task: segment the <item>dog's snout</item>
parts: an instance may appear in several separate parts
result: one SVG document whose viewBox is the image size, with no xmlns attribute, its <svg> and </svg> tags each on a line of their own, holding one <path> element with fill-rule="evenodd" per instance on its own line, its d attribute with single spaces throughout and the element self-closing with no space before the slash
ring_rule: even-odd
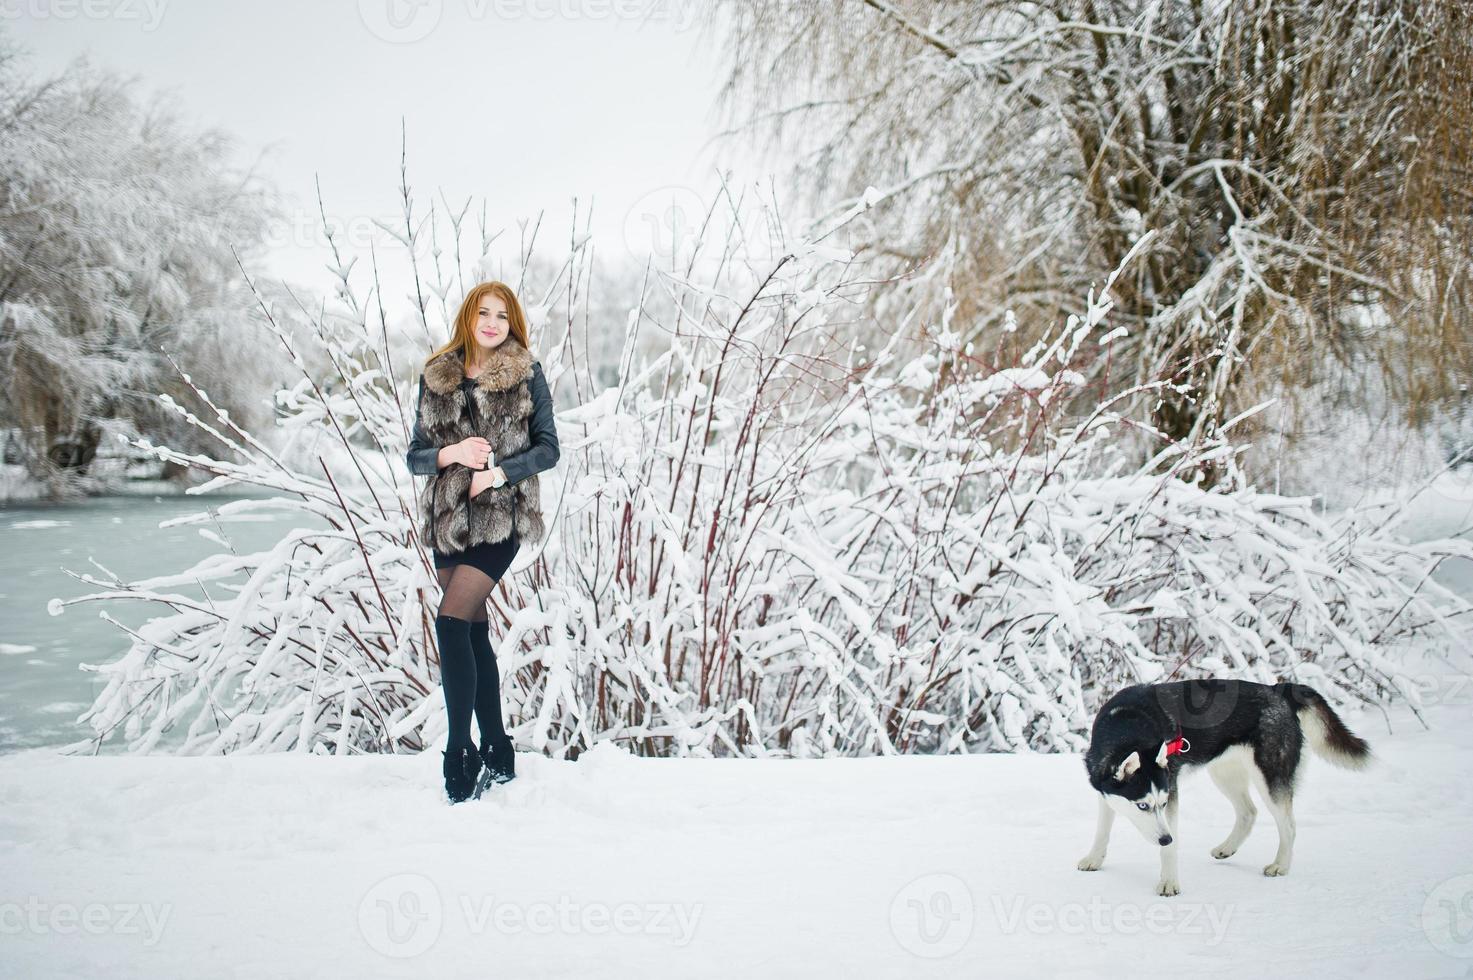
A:
<svg viewBox="0 0 1473 980">
<path fill-rule="evenodd" d="M 1162 847 L 1172 844 L 1172 837 L 1169 835 L 1162 835 L 1159 839 L 1159 843 Z"/>
</svg>

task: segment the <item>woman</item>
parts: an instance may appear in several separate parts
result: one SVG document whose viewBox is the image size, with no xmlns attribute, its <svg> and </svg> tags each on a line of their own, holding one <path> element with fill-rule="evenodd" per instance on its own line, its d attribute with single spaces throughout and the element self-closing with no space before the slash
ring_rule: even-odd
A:
<svg viewBox="0 0 1473 980">
<path fill-rule="evenodd" d="M 442 597 L 435 621 L 449 729 L 443 763 L 446 792 L 452 803 L 470 797 L 484 764 L 490 778 L 504 782 L 514 777 L 514 751 L 502 720 L 498 664 L 490 643 L 486 601 L 522 544 L 535 544 L 544 534 L 537 474 L 554 466 L 560 457 L 551 396 L 540 365 L 528 351 L 525 315 L 511 287 L 495 281 L 478 284 L 464 299 L 455 320 L 451 340 L 428 359 L 420 379 L 416 423 L 405 461 L 411 473 L 431 477 L 418 499 L 418 531 L 431 548 Z M 479 752 L 471 741 L 470 725 L 474 713 L 482 741 Z"/>
</svg>

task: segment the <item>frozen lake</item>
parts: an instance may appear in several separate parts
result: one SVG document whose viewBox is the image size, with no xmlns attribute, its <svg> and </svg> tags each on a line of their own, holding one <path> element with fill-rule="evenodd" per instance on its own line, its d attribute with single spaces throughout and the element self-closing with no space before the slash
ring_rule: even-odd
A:
<svg viewBox="0 0 1473 980">
<path fill-rule="evenodd" d="M 68 607 L 60 617 L 49 616 L 46 605 L 52 597 L 69 598 L 101 590 L 67 573 L 102 575 L 93 560 L 126 581 L 183 569 L 220 549 L 193 525 L 160 529 L 158 524 L 247 496 L 239 493 L 192 496 L 175 493 L 97 497 L 77 504 L 11 504 L 0 508 L 0 718 L 0 753 L 28 747 L 64 744 L 89 734 L 75 719 L 91 704 L 101 684 L 94 673 L 77 669 L 79 664 L 111 661 L 127 649 L 129 637 L 97 614 L 104 610 L 130 627 L 162 613 L 162 607 L 130 601 L 97 602 Z M 247 553 L 269 547 L 303 516 L 271 513 L 212 523 L 209 529 Z"/>
</svg>

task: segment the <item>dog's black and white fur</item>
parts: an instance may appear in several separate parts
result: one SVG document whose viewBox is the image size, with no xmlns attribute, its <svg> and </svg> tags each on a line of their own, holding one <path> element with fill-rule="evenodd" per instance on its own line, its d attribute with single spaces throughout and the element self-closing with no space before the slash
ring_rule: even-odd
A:
<svg viewBox="0 0 1473 980">
<path fill-rule="evenodd" d="M 1114 695 L 1099 709 L 1085 761 L 1090 784 L 1099 793 L 1098 824 L 1092 849 L 1078 864 L 1079 870 L 1094 871 L 1102 866 L 1115 814 L 1123 814 L 1148 840 L 1160 846 L 1161 868 L 1157 894 L 1170 897 L 1179 894 L 1177 843 L 1178 772 L 1184 767 L 1205 766 L 1213 781 L 1232 803 L 1237 817 L 1230 833 L 1211 853 L 1218 860 L 1232 856 L 1248 836 L 1257 814 L 1248 789 L 1254 787 L 1277 825 L 1280 843 L 1274 860 L 1262 870 L 1266 876 L 1280 876 L 1289 872 L 1295 835 L 1293 792 L 1304 743 L 1332 764 L 1351 769 L 1362 769 L 1372 760 L 1367 743 L 1349 731 L 1322 696 L 1307 686 L 1289 683 L 1267 685 L 1223 678 L 1128 686 Z"/>
</svg>

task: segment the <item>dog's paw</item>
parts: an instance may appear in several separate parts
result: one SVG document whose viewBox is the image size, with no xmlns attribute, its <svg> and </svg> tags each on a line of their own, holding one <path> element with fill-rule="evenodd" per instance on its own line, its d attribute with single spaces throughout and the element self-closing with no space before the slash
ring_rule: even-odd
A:
<svg viewBox="0 0 1473 980">
<path fill-rule="evenodd" d="M 1157 884 L 1157 895 L 1164 897 L 1170 897 L 1179 895 L 1180 891 L 1179 883 L 1175 880 L 1163 879 Z"/>
<path fill-rule="evenodd" d="M 1211 856 L 1219 860 L 1228 858 L 1235 854 L 1237 849 L 1236 847 L 1230 848 L 1224 845 L 1220 845 L 1211 851 Z"/>
<path fill-rule="evenodd" d="M 1287 875 L 1289 871 L 1289 866 L 1275 862 L 1269 864 L 1262 869 L 1265 876 L 1273 877 Z"/>
<path fill-rule="evenodd" d="M 1078 870 L 1085 871 L 1094 871 L 1099 870 L 1102 866 L 1104 859 L 1102 855 L 1088 854 L 1077 863 Z"/>
</svg>

